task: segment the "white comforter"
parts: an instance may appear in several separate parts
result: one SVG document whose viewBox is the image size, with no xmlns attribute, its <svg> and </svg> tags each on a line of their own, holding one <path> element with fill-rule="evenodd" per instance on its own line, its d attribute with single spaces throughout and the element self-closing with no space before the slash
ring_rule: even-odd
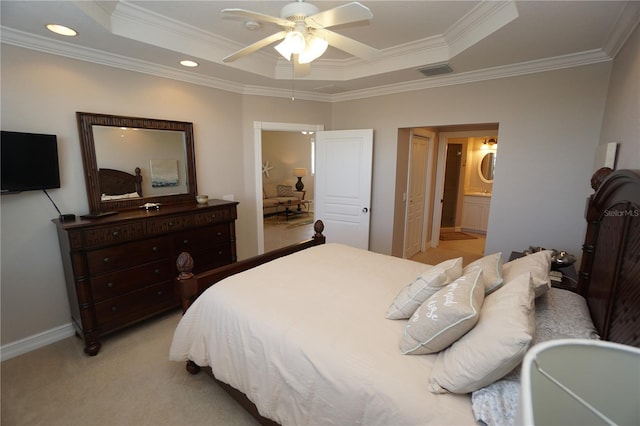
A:
<svg viewBox="0 0 640 426">
<path fill-rule="evenodd" d="M 355 424 L 378 425 L 475 424 L 469 396 L 429 393 L 426 385 L 435 355 L 401 355 L 398 346 L 406 321 L 387 320 L 384 313 L 398 292 L 429 266 L 423 264 L 335 244 L 326 244 L 291 255 L 228 278 L 208 289 L 188 310 L 177 327 L 170 351 L 170 360 L 179 361 L 192 360 L 202 366 L 211 366 L 216 377 L 246 394 L 262 415 L 285 425 Z"/>
</svg>

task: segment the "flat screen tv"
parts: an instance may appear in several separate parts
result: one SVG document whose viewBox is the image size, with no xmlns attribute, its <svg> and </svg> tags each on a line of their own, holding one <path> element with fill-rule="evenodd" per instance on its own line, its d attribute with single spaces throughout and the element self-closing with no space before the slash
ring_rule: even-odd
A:
<svg viewBox="0 0 640 426">
<path fill-rule="evenodd" d="M 41 134 L 1 131 L 1 138 L 0 143 L 1 149 L 0 156 L 1 166 L 0 170 L 1 188 L 2 193 L 7 193 L 34 190 L 41 190 L 60 187 L 57 141 L 56 135 Z"/>
</svg>

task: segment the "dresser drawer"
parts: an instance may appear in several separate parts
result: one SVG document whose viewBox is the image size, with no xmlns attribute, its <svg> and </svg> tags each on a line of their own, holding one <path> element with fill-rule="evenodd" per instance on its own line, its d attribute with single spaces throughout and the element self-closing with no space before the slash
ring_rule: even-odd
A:
<svg viewBox="0 0 640 426">
<path fill-rule="evenodd" d="M 94 302 L 98 302 L 125 294 L 132 291 L 152 285 L 171 280 L 175 275 L 173 266 L 169 258 L 159 261 L 131 268 L 101 275 L 91 278 L 91 285 Z"/>
<path fill-rule="evenodd" d="M 207 227 L 181 233 L 175 236 L 174 240 L 174 244 L 177 252 L 185 251 L 190 252 L 206 248 L 210 248 L 221 244 L 228 243 L 230 237 L 229 224 L 223 223 Z"/>
<path fill-rule="evenodd" d="M 114 246 L 108 248 L 90 251 L 87 252 L 87 259 L 90 275 L 94 276 L 100 274 L 127 268 L 163 259 L 169 258 L 171 254 L 171 241 L 166 238 L 157 238 L 155 239 L 145 240 Z"/>
<path fill-rule="evenodd" d="M 193 226 L 193 215 L 182 215 L 180 216 L 174 216 L 148 220 L 146 224 L 146 230 L 149 235 L 154 234 L 162 234 L 188 228 Z"/>
<path fill-rule="evenodd" d="M 195 214 L 194 217 L 194 226 L 199 226 L 216 223 L 227 222 L 235 220 L 236 213 L 235 208 L 231 209 L 222 209 L 212 210 L 207 212 Z"/>
<path fill-rule="evenodd" d="M 115 298 L 104 301 L 95 305 L 95 310 L 98 321 L 98 326 L 103 333 L 123 326 L 135 321 L 162 311 L 178 306 L 178 302 L 173 289 L 173 282 L 169 281 L 161 284 L 149 287 Z"/>
<path fill-rule="evenodd" d="M 135 222 L 137 223 L 123 224 L 89 229 L 82 232 L 86 247 L 94 247 L 120 243 L 142 238 L 144 235 L 144 227 L 142 222 Z"/>
</svg>

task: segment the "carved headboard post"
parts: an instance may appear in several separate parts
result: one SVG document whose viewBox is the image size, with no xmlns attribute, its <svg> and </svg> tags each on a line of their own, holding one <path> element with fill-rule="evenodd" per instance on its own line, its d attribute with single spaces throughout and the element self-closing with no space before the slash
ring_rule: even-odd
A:
<svg viewBox="0 0 640 426">
<path fill-rule="evenodd" d="M 613 172 L 609 169 L 600 169 L 593 175 L 592 184 L 596 192 L 589 197 L 586 212 L 587 230 L 583 247 L 583 255 L 579 275 L 578 292 L 587 299 L 592 318 L 601 338 L 640 347 L 640 315 L 637 310 L 640 305 L 640 170 L 620 170 Z"/>
<path fill-rule="evenodd" d="M 595 246 L 597 242 L 597 237 L 600 219 L 588 213 L 592 207 L 593 198 L 605 179 L 614 171 L 611 168 L 605 167 L 599 169 L 593 174 L 590 182 L 594 193 L 590 195 L 587 199 L 585 210 L 585 218 L 587 221 L 587 228 L 585 236 L 585 240 L 582 248 L 583 252 L 581 264 L 579 272 L 578 280 L 577 292 L 586 297 L 586 293 L 589 283 L 591 267 L 593 260 Z"/>
</svg>

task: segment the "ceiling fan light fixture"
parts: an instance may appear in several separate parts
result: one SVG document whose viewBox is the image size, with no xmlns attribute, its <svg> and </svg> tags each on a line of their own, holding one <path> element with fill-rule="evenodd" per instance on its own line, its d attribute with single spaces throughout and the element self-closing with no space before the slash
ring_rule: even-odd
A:
<svg viewBox="0 0 640 426">
<path fill-rule="evenodd" d="M 303 52 L 306 46 L 305 35 L 304 37 L 303 33 L 297 29 L 288 33 L 284 41 L 288 43 L 293 54 L 299 54 Z"/>
<path fill-rule="evenodd" d="M 323 38 L 315 35 L 310 38 L 303 52 L 299 54 L 298 61 L 299 63 L 304 64 L 309 63 L 318 58 L 325 52 L 328 47 L 328 42 Z"/>
<path fill-rule="evenodd" d="M 275 46 L 275 49 L 289 62 L 292 54 L 298 54 L 302 53 L 305 49 L 306 45 L 305 37 L 296 25 L 296 29 L 289 31 L 282 42 Z"/>
<path fill-rule="evenodd" d="M 292 52 L 289 45 L 286 41 L 286 39 L 274 47 L 277 52 L 284 57 L 287 61 L 291 61 Z"/>
</svg>

